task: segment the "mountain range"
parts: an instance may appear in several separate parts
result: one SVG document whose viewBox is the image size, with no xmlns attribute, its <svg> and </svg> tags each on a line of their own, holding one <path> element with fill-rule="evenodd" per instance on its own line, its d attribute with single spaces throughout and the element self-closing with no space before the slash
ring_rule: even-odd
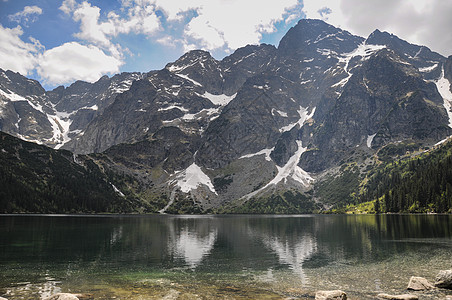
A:
<svg viewBox="0 0 452 300">
<path fill-rule="evenodd" d="M 121 207 L 121 211 L 166 213 L 203 212 L 264 212 L 295 213 L 319 211 L 355 201 L 368 173 L 383 164 L 428 151 L 452 135 L 452 56 L 447 58 L 423 46 L 411 44 L 389 33 L 376 30 L 365 39 L 319 20 L 303 19 L 286 33 L 277 47 L 270 45 L 248 45 L 219 61 L 213 58 L 209 52 L 198 50 L 190 51 L 161 70 L 144 73 L 121 73 L 112 77 L 104 76 L 94 83 L 78 81 L 68 86 L 45 91 L 39 83 L 11 71 L 0 70 L 0 130 L 20 139 L 56 149 L 65 149 L 68 162 L 86 168 L 93 163 L 110 191 L 135 203 L 128 206 L 109 206 L 108 211 Z M 9 151 L 3 145 L 2 156 Z"/>
</svg>

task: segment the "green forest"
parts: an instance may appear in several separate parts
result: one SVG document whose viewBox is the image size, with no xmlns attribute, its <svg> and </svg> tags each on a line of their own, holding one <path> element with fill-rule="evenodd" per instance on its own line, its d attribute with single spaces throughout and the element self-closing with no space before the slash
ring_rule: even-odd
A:
<svg viewBox="0 0 452 300">
<path fill-rule="evenodd" d="M 443 213 L 452 212 L 452 141 L 435 149 L 418 156 L 385 164 L 370 172 L 359 196 L 358 201 L 363 203 L 372 201 L 375 213 L 424 213 L 428 212 L 437 213 Z"/>
<path fill-rule="evenodd" d="M 41 213 L 80 213 L 113 212 L 118 213 L 135 211 L 138 204 L 136 199 L 127 195 L 121 195 L 116 191 L 112 182 L 113 178 L 109 176 L 97 165 L 92 160 L 82 157 L 76 159 L 71 152 L 63 150 L 56 150 L 32 143 L 22 141 L 7 134 L 0 132 L 0 213 L 26 212 Z"/>
</svg>

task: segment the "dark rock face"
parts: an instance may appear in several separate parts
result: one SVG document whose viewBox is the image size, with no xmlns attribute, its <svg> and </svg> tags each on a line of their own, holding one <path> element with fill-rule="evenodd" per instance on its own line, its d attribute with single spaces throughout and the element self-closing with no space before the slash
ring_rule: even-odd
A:
<svg viewBox="0 0 452 300">
<path fill-rule="evenodd" d="M 260 45 L 249 45 L 237 50 L 231 55 L 223 59 L 220 63 L 224 80 L 223 93 L 227 95 L 231 95 L 237 92 L 242 86 L 248 78 L 261 73 L 267 70 L 269 66 L 275 59 L 277 53 L 277 49 L 274 46 L 264 44 Z"/>
<path fill-rule="evenodd" d="M 208 191 L 206 183 L 199 183 L 200 189 L 206 188 L 214 206 L 227 198 L 248 198 L 261 192 L 292 188 L 305 191 L 309 188 L 304 183 L 313 181 L 305 171 L 315 174 L 326 172 L 346 162 L 369 157 L 388 144 L 409 141 L 427 148 L 452 134 L 444 93 L 452 80 L 452 57 L 446 58 L 424 46 L 413 45 L 391 34 L 376 30 L 366 39 L 317 20 L 303 20 L 289 30 L 277 47 L 267 45 L 252 45 L 241 48 L 219 62 L 206 51 L 190 51 L 163 69 L 146 74 L 124 73 L 110 77 L 104 76 L 94 83 L 78 81 L 66 88 L 60 87 L 47 92 L 36 82 L 11 72 L 0 71 L 0 129 L 21 137 L 80 153 L 104 152 L 114 161 L 133 170 L 151 172 L 155 168 L 166 170 L 161 189 L 174 190 L 174 175 L 194 163 L 204 174 L 200 178 L 211 178 L 219 193 Z"/>
<path fill-rule="evenodd" d="M 434 84 L 424 81 L 418 70 L 404 61 L 392 51 L 382 49 L 364 63 L 362 67 L 353 74 L 345 85 L 343 91 L 329 115 L 319 128 L 318 134 L 314 137 L 313 142 L 318 151 L 307 154 L 302 165 L 310 171 L 321 171 L 344 158 L 349 150 L 360 145 L 377 148 L 389 143 L 407 139 L 426 140 L 437 141 L 441 138 L 450 134 L 450 129 L 447 125 L 448 117 L 442 105 L 443 100 L 438 93 Z M 315 155 L 317 159 L 311 159 L 308 155 Z M 330 152 L 333 148 L 336 152 Z"/>
<path fill-rule="evenodd" d="M 178 170 L 186 168 L 193 163 L 193 156 L 197 148 L 199 141 L 196 136 L 191 136 L 184 133 L 177 127 L 163 127 L 154 134 L 139 142 L 131 144 L 121 144 L 110 148 L 103 153 L 109 157 L 114 161 L 132 169 L 138 169 L 142 168 L 151 169 L 160 165 L 167 172 L 171 174 Z"/>
</svg>

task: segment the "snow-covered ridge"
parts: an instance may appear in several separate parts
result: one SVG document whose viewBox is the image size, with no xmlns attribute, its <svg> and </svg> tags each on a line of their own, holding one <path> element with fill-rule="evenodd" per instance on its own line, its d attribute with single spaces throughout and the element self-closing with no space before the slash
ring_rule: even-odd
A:
<svg viewBox="0 0 452 300">
<path fill-rule="evenodd" d="M 210 191 L 218 195 L 209 177 L 204 173 L 200 167 L 194 163 L 183 171 L 176 173 L 176 178 L 170 183 L 175 183 L 179 187 L 182 192 L 187 193 L 198 188 L 198 186 L 204 185 L 208 187 Z"/>
</svg>

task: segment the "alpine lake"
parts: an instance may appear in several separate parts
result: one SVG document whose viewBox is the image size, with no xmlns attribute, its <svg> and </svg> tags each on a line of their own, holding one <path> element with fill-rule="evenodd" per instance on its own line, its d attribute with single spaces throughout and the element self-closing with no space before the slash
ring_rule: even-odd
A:
<svg viewBox="0 0 452 300">
<path fill-rule="evenodd" d="M 59 292 L 91 294 L 93 299 L 314 299 L 315 291 L 340 289 L 346 292 L 349 299 L 374 299 L 378 293 L 405 294 L 410 276 L 421 276 L 433 282 L 439 270 L 452 269 L 452 215 L 267 215 L 183 216 L 155 215 L 146 216 L 122 215 L 0 215 L 0 296 L 10 299 L 42 299 Z M 414 292 L 421 299 L 444 299 L 451 291 L 438 289 L 426 292 Z"/>
</svg>

